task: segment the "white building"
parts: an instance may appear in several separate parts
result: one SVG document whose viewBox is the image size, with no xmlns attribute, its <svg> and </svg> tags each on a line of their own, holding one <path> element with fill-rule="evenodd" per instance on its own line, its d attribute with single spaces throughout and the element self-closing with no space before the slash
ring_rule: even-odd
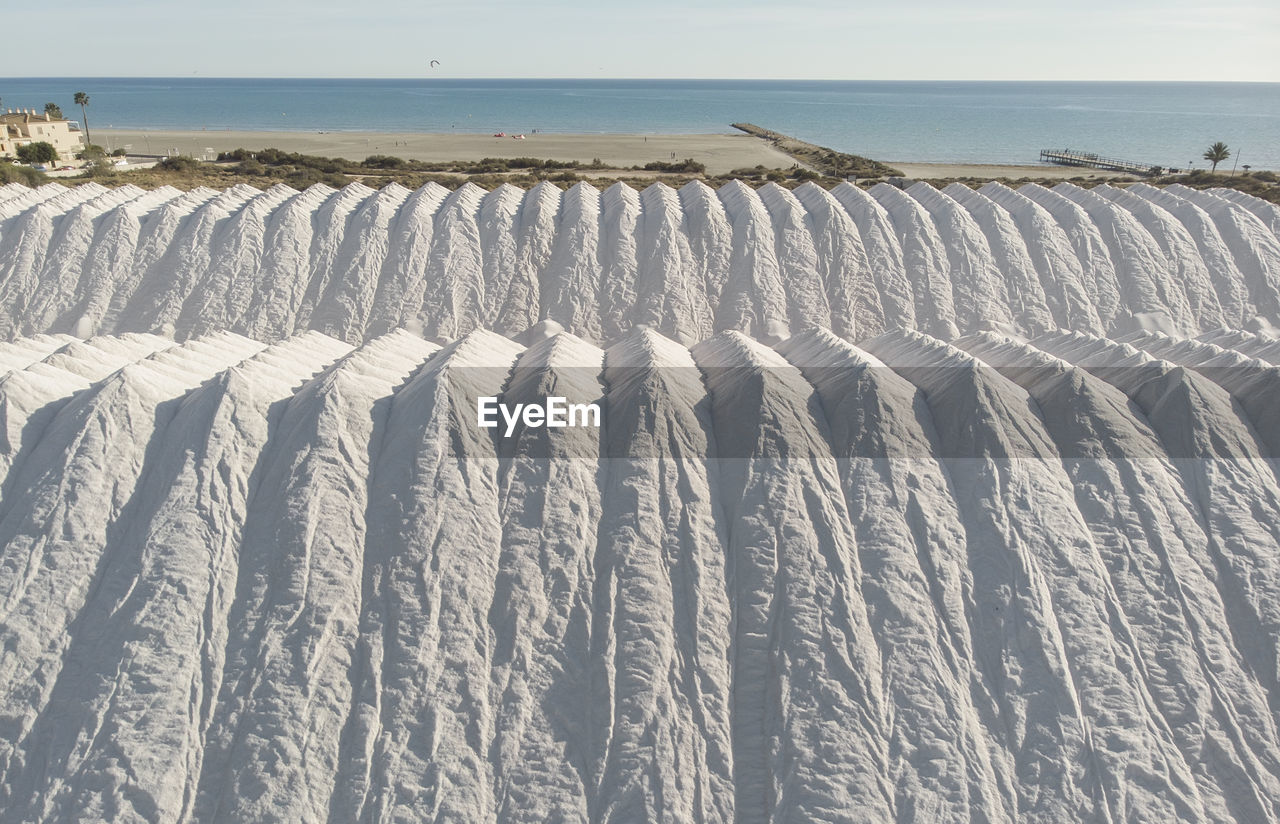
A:
<svg viewBox="0 0 1280 824">
<path fill-rule="evenodd" d="M 44 113 L 33 110 L 10 110 L 0 115 L 0 158 L 16 158 L 18 146 L 38 142 L 47 142 L 54 146 L 60 159 L 69 160 L 85 148 L 83 133 L 77 127 L 73 129 L 73 121 L 54 118 Z"/>
</svg>

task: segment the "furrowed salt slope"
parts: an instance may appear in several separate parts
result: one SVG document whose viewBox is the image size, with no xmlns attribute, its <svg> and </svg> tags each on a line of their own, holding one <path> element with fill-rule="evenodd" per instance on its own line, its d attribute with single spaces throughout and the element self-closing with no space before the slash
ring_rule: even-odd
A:
<svg viewBox="0 0 1280 824">
<path fill-rule="evenodd" d="M 279 414 L 278 437 L 264 449 L 260 482 L 274 493 L 253 497 L 245 515 L 234 600 L 225 605 L 225 669 L 207 721 L 207 759 L 201 766 L 195 817 L 211 820 L 253 821 L 294 815 L 317 821 L 329 815 L 338 767 L 345 759 L 340 743 L 353 700 L 352 674 L 359 638 L 359 610 L 365 540 L 370 452 L 382 435 L 391 393 L 437 347 L 401 331 L 375 339 L 300 388 Z"/>
<path fill-rule="evenodd" d="M 17 798 L 33 821 L 73 811 L 76 819 L 180 818 L 188 813 L 206 746 L 205 734 L 214 697 L 203 693 L 228 647 L 226 612 L 236 588 L 242 530 L 258 455 L 269 435 L 271 409 L 290 396 L 300 382 L 346 350 L 346 345 L 310 333 L 266 348 L 187 395 L 148 453 L 127 527 L 108 531 L 103 567 L 75 623 L 79 625 L 63 658 L 63 670 L 28 740 L 30 757 L 43 768 L 30 772 Z M 191 713 L 196 724 L 174 726 L 173 719 Z M 143 795 L 132 791 L 135 781 L 151 790 Z M 94 675 L 108 672 L 115 677 L 98 680 Z"/>
<path fill-rule="evenodd" d="M 998 745 L 990 690 L 973 664 L 973 639 L 965 611 L 968 583 L 960 515 L 954 504 L 947 471 L 937 458 L 937 437 L 922 392 L 871 356 L 826 331 L 815 330 L 784 342 L 778 348 L 815 388 L 831 430 L 831 439 L 854 529 L 857 552 L 863 570 L 861 586 L 873 629 L 881 645 L 886 697 L 893 707 L 888 735 L 888 765 L 899 821 L 933 817 L 949 820 L 1012 821 L 1017 808 L 1009 762 Z"/>
<path fill-rule="evenodd" d="M 1204 518 L 1215 575 L 1238 648 L 1275 705 L 1280 672 L 1280 496 L 1273 464 L 1266 459 L 1259 438 L 1227 391 L 1197 373 L 1154 358 L 1126 344 L 1072 333 L 1057 333 L 1036 338 L 1034 345 L 1092 372 L 1127 394 L 1146 415 Z"/>
<path fill-rule="evenodd" d="M 1274 800 L 1280 792 L 1278 765 L 1263 741 L 1275 736 L 1266 693 L 1249 675 L 1245 663 L 1232 646 L 1225 606 L 1212 576 L 1205 574 L 1212 566 L 1203 522 L 1172 463 L 1163 456 L 1156 434 L 1127 396 L 1097 378 L 1026 345 L 987 334 L 968 338 L 957 343 L 1024 387 L 1034 398 L 1075 485 L 1078 508 L 1089 524 L 1133 636 L 1146 654 L 1143 662 L 1148 690 L 1196 778 L 1209 820 L 1275 820 Z M 1152 540 L 1154 523 L 1168 524 L 1159 541 Z M 1250 792 L 1222 793 L 1223 785 L 1252 788 Z"/>
<path fill-rule="evenodd" d="M 319 185 L 300 193 L 286 187 L 142 192 L 132 187 L 7 187 L 0 215 L 0 339 L 41 333 L 102 334 L 153 332 L 184 338 L 224 329 L 269 342 L 310 329 L 356 344 L 401 327 L 444 342 L 479 328 L 512 336 L 545 319 L 596 345 L 610 346 L 639 323 L 689 345 L 730 329 L 765 340 L 813 327 L 831 328 L 851 342 L 902 326 L 944 338 L 992 329 L 1033 336 L 1057 327 L 1113 336 L 1145 328 L 1191 336 L 1223 327 L 1264 331 L 1280 326 L 1280 251 L 1275 206 L 1247 195 L 1177 186 L 1082 189 L 1073 185 L 934 189 L 920 182 L 904 192 L 884 184 L 865 192 L 845 183 L 827 191 L 809 182 L 791 192 L 771 183 L 756 191 L 738 181 L 715 190 L 695 181 L 677 191 L 658 183 L 640 192 L 619 183 L 603 193 L 583 182 L 565 191 L 546 181 L 526 191 L 506 184 L 489 193 L 471 184 L 449 193 L 433 183 L 413 193 L 395 184 L 376 191 L 356 182 L 338 191 Z"/>
<path fill-rule="evenodd" d="M 23 774 L 42 765 L 31 748 L 40 742 L 38 723 L 50 707 L 69 648 L 91 628 L 81 620 L 90 597 L 100 589 L 102 573 L 111 568 L 116 525 L 130 522 L 136 502 L 134 493 L 156 430 L 171 418 L 184 395 L 202 381 L 262 349 L 263 345 L 228 333 L 161 352 L 131 364 L 74 397 L 51 420 L 14 477 L 6 480 L 6 497 L 0 505 L 0 533 L 5 555 L 0 571 L 0 595 L 3 599 L 0 630 L 5 640 L 4 666 L 0 668 L 0 713 L 6 729 L 0 757 L 7 778 L 2 798 L 4 809 L 24 809 L 33 778 Z"/>
<path fill-rule="evenodd" d="M 494 441 L 474 425 L 470 413 L 478 397 L 499 395 L 522 347 L 495 334 L 477 331 L 448 346 L 393 397 L 384 441 L 375 465 L 371 494 L 370 567 L 366 574 L 361 619 L 360 709 L 350 720 L 351 750 L 365 770 L 339 786 L 349 795 L 334 808 L 349 811 L 349 820 L 412 821 L 428 811 L 434 816 L 481 821 L 494 818 L 493 772 L 489 754 L 496 713 L 489 679 L 494 643 L 488 624 L 503 537 L 498 504 L 498 459 Z"/>
<path fill-rule="evenodd" d="M 978 642 L 977 659 L 992 679 L 1003 714 L 1012 724 L 1008 747 L 1018 754 L 1014 772 L 1037 780 L 1020 782 L 1019 820 L 1057 821 L 1077 817 L 1099 820 L 1121 820 L 1150 813 L 1176 820 L 1205 820 L 1188 767 L 1174 753 L 1167 726 L 1150 711 L 1150 696 L 1137 674 L 1142 654 L 1114 624 L 1114 597 L 1104 564 L 1072 496 L 1072 488 L 1040 418 L 1024 391 L 950 346 L 917 333 L 890 333 L 867 343 L 868 349 L 925 391 L 938 428 L 942 454 L 949 456 L 972 559 Z M 1134 770 L 1145 777 L 1141 785 L 1118 779 L 1118 773 Z"/>
<path fill-rule="evenodd" d="M 547 321 L 515 341 L 477 329 L 442 347 L 400 330 L 357 347 L 312 332 L 269 346 L 227 333 L 190 339 L 33 337 L 2 345 L 9 468 L 0 509 L 3 650 L 0 654 L 0 821 L 216 821 L 298 816 L 317 821 L 506 820 L 843 821 L 854 807 L 874 821 L 1276 821 L 1280 776 L 1280 534 L 1280 483 L 1266 454 L 1271 417 L 1242 399 L 1276 368 L 1216 344 L 1145 333 L 1131 339 L 1166 360 L 1105 338 L 1047 332 L 1029 343 L 987 332 L 946 344 L 915 332 L 883 333 L 856 347 L 832 332 L 814 329 L 769 347 L 731 330 L 690 348 L 649 329 L 634 329 L 605 351 Z M 510 440 L 474 426 L 477 397 L 532 401 L 552 392 L 604 407 L 603 429 L 519 429 Z M 1205 337 L 1259 351 L 1266 339 L 1218 331 Z M 760 203 L 791 221 L 797 202 Z"/>
<path fill-rule="evenodd" d="M 531 820 L 845 821 L 852 808 L 874 821 L 1280 821 L 1280 478 L 1276 475 L 1280 251 L 1274 207 L 1240 193 L 1179 187 L 874 187 L 613 187 L 329 188 L 207 191 L 0 186 L 0 704 L 0 821 Z M 477 428 L 477 398 L 532 403 L 554 393 L 603 407 L 602 429 Z"/>
</svg>

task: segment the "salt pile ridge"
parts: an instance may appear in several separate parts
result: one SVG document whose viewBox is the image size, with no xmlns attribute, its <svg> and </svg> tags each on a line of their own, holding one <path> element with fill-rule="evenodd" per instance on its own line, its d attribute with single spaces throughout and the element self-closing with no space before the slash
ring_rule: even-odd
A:
<svg viewBox="0 0 1280 824">
<path fill-rule="evenodd" d="M 31 335 L 0 344 L 0 730 L 0 821 L 847 821 L 851 811 L 880 822 L 1280 821 L 1280 494 L 1274 341 L 1257 334 L 1207 330 L 1198 338 L 1137 331 L 1124 339 L 1047 330 L 1031 337 L 979 330 L 947 342 L 918 330 L 882 330 L 858 343 L 819 327 L 767 344 L 732 329 L 688 345 L 641 325 L 604 348 L 549 320 L 510 338 L 477 328 L 434 343 L 401 328 L 357 345 L 311 330 L 267 344 L 225 330 L 186 337 Z M 1023 214 L 938 202 L 930 190 L 864 197 L 857 217 L 815 191 L 726 196 L 724 241 L 744 219 L 787 236 L 791 255 L 765 271 L 821 282 L 827 253 L 802 254 L 804 215 L 825 210 L 824 251 L 840 247 L 832 230 L 903 213 L 946 222 L 927 245 L 936 264 L 977 266 L 983 245 L 1014 261 L 1011 227 L 1043 218 L 1038 199 L 999 193 Z M 662 235 L 688 266 L 668 276 L 704 283 L 690 239 L 673 235 L 676 192 L 601 199 L 596 248 L 628 249 L 627 237 Z M 602 428 L 518 428 L 509 439 L 476 426 L 476 399 L 535 400 L 554 392 L 604 408 Z M 728 244 L 725 288 L 744 317 L 776 304 L 732 283 L 759 273 Z M 423 192 L 335 203 L 379 233 L 400 200 L 437 198 Z M 1009 323 L 1052 309 L 1031 285 L 1040 258 L 1026 250 Z M 512 260 L 559 259 L 579 274 L 598 271 L 553 240 L 548 247 L 511 246 Z M 158 207 L 245 214 L 206 195 Z M 236 192 L 243 203 L 306 203 L 307 194 Z M 957 324 L 979 304 L 972 284 L 956 292 Z M 618 271 L 654 273 L 637 244 Z M 483 252 L 454 286 L 487 282 Z M 479 223 L 519 214 L 511 191 Z M 649 202 L 664 223 L 627 235 Z M 478 290 L 468 298 L 477 316 L 494 305 Z M 588 305 L 565 290 L 558 299 L 575 314 Z M 392 244 L 380 260 L 408 259 Z M 841 266 L 865 265 L 850 249 Z"/>
<path fill-rule="evenodd" d="M 0 187 L 0 822 L 438 821 L 1041 822 L 1280 822 L 1280 211 L 1240 192 L 1149 186 L 818 187 L 554 187 L 273 188 Z M 553 395 L 601 408 L 601 427 L 477 426 L 479 399 L 535 404 Z"/>
<path fill-rule="evenodd" d="M 157 333 L 182 339 L 223 330 L 270 342 L 313 329 L 355 345 L 401 327 L 444 342 L 481 328 L 511 336 L 545 319 L 596 345 L 611 345 L 639 323 L 688 345 L 727 330 L 770 341 L 817 326 L 856 341 L 896 328 L 912 328 L 943 339 L 985 331 L 1035 335 L 1061 328 L 1109 336 L 1147 329 L 1192 336 L 1222 328 L 1266 331 L 1280 325 L 1280 214 L 1273 205 L 1239 192 L 1135 185 L 1126 188 L 1026 185 L 1015 191 L 994 182 L 975 191 L 954 184 L 941 192 L 921 182 L 904 191 L 882 184 L 866 192 L 844 183 L 828 191 L 810 182 L 791 191 L 770 183 L 757 191 L 736 181 L 715 191 L 695 181 L 677 191 L 659 183 L 639 192 L 619 183 L 603 193 L 583 182 L 563 191 L 545 182 L 525 191 L 506 184 L 491 192 L 467 184 L 452 193 L 432 183 L 414 193 L 394 184 L 376 191 L 356 182 L 339 191 L 318 184 L 301 193 L 279 184 L 264 192 L 242 185 L 224 191 L 48 186 L 30 189 L 13 183 L 0 189 L 0 335 Z"/>
</svg>

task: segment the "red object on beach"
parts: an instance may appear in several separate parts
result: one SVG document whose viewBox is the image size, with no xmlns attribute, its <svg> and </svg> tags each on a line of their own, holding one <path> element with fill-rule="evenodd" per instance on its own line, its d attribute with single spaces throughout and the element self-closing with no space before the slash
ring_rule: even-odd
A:
<svg viewBox="0 0 1280 824">
<path fill-rule="evenodd" d="M 506 136 L 505 132 L 498 132 L 500 133 L 496 133 L 492 136 L 497 137 L 504 137 Z"/>
</svg>

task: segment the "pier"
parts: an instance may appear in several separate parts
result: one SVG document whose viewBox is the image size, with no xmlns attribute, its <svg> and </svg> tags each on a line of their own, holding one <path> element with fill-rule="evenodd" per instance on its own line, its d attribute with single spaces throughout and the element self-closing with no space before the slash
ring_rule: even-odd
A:
<svg viewBox="0 0 1280 824">
<path fill-rule="evenodd" d="M 1084 152 L 1067 149 L 1045 149 L 1040 152 L 1041 162 L 1059 165 L 1084 167 L 1145 175 L 1160 174 L 1164 169 L 1156 164 L 1136 162 L 1101 156 L 1095 153 Z"/>
</svg>

